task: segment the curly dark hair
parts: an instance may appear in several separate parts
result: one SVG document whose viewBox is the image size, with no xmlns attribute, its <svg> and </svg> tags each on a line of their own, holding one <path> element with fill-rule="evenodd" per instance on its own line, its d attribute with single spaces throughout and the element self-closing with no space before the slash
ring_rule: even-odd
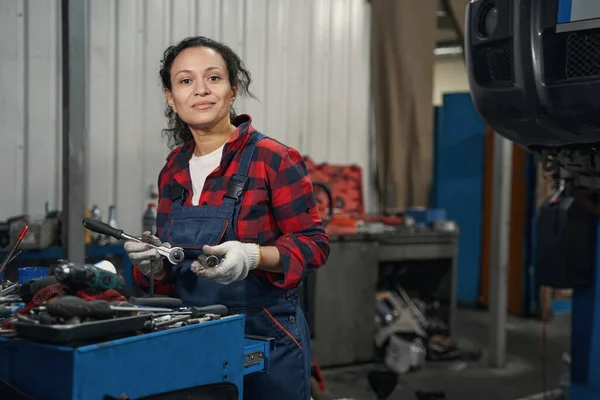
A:
<svg viewBox="0 0 600 400">
<path fill-rule="evenodd" d="M 251 82 L 251 74 L 245 67 L 243 62 L 240 58 L 231 48 L 224 44 L 202 36 L 195 36 L 184 39 L 177 44 L 169 46 L 164 52 L 159 73 L 163 89 L 172 90 L 172 85 L 170 73 L 172 65 L 177 55 L 187 48 L 198 47 L 205 47 L 213 49 L 221 55 L 225 62 L 231 86 L 237 88 L 237 92 L 242 95 L 248 95 L 255 98 L 253 94 L 248 90 Z M 172 109 L 167 102 L 165 110 L 165 115 L 168 120 L 168 127 L 162 130 L 162 134 L 168 138 L 170 147 L 176 147 L 184 144 L 193 139 L 192 134 L 188 126 Z M 235 109 L 230 109 L 230 119 L 233 121 L 236 116 Z"/>
</svg>

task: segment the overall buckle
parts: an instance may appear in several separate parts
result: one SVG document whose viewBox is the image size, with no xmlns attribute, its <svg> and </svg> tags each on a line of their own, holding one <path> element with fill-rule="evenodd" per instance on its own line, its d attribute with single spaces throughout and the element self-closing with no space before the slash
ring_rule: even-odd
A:
<svg viewBox="0 0 600 400">
<path fill-rule="evenodd" d="M 240 201 L 243 192 L 248 179 L 246 176 L 238 174 L 234 174 L 229 181 L 227 189 L 224 197 L 233 199 L 236 203 Z"/>
</svg>

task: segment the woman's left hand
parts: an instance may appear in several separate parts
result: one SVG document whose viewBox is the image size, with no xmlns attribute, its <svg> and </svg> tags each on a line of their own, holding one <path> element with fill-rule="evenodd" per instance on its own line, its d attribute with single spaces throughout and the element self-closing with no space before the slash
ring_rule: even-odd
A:
<svg viewBox="0 0 600 400">
<path fill-rule="evenodd" d="M 214 255 L 221 258 L 220 263 L 214 267 L 205 267 L 198 261 L 194 261 L 191 266 L 192 271 L 198 276 L 213 280 L 222 284 L 229 284 L 236 281 L 245 279 L 251 269 L 255 269 L 258 265 L 260 261 L 260 249 L 258 245 L 250 243 L 242 243 L 238 241 L 229 241 L 216 246 L 203 246 L 203 252 L 207 255 Z"/>
</svg>

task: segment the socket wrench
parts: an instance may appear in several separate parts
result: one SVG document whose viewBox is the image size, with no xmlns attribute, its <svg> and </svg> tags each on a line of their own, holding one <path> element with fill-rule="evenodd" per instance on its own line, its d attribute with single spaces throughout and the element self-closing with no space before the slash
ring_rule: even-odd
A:
<svg viewBox="0 0 600 400">
<path fill-rule="evenodd" d="M 143 242 L 139 238 L 126 234 L 122 230 L 111 227 L 111 226 L 100 221 L 88 218 L 84 218 L 82 223 L 85 228 L 91 231 L 118 239 L 119 240 L 129 240 L 139 242 Z M 163 246 L 156 246 L 149 244 L 157 250 L 159 254 L 165 257 L 171 264 L 176 265 L 180 263 L 184 260 L 185 256 L 183 249 L 179 247 L 173 247 L 171 248 Z"/>
</svg>

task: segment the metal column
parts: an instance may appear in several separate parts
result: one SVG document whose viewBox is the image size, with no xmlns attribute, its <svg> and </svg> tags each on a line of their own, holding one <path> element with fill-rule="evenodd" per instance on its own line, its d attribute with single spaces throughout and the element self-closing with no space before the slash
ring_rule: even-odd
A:
<svg viewBox="0 0 600 400">
<path fill-rule="evenodd" d="M 87 0 L 61 0 L 62 33 L 62 56 L 63 76 L 62 80 L 63 112 L 63 179 L 62 234 L 63 256 L 74 262 L 85 262 L 85 245 L 84 230 L 81 223 L 85 210 L 85 171 L 87 127 L 86 75 L 87 67 L 86 47 L 87 39 Z"/>
<path fill-rule="evenodd" d="M 500 368 L 504 367 L 506 360 L 506 330 L 507 306 L 507 285 L 509 246 L 511 193 L 512 154 L 513 143 L 495 133 L 494 138 L 493 169 L 492 223 L 490 261 L 490 306 L 490 344 L 488 361 L 491 367 Z"/>
</svg>

